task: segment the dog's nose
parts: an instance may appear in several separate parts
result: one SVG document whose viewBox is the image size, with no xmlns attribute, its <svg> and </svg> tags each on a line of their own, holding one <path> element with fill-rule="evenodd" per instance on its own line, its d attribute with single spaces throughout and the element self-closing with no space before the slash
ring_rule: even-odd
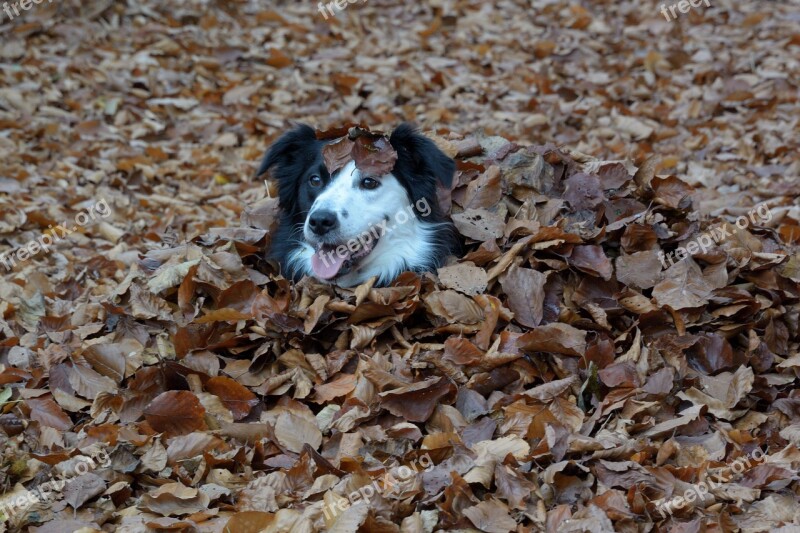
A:
<svg viewBox="0 0 800 533">
<path fill-rule="evenodd" d="M 320 236 L 324 235 L 335 229 L 338 225 L 338 218 L 334 212 L 325 210 L 319 210 L 312 214 L 309 219 L 309 225 L 312 232 Z"/>
</svg>

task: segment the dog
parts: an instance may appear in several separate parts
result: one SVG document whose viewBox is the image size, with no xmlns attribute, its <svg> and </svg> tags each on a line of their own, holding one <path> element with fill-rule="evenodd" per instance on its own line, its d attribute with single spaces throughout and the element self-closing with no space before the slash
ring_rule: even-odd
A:
<svg viewBox="0 0 800 533">
<path fill-rule="evenodd" d="M 314 129 L 307 125 L 299 125 L 282 136 L 268 149 L 257 173 L 258 177 L 270 170 L 278 186 L 280 216 L 278 228 L 271 241 L 268 257 L 278 263 L 284 276 L 295 281 L 307 275 L 342 287 L 355 287 L 376 276 L 376 286 L 387 286 L 401 273 L 407 271 L 420 272 L 431 271 L 443 265 L 449 255 L 456 253 L 460 248 L 457 231 L 439 207 L 437 185 L 450 189 L 455 171 L 455 162 L 438 148 L 436 144 L 407 124 L 401 124 L 387 139 L 397 156 L 390 171 L 377 176 L 359 169 L 355 161 L 347 161 L 342 168 L 329 173 L 322 151 L 331 140 L 318 140 Z"/>
</svg>

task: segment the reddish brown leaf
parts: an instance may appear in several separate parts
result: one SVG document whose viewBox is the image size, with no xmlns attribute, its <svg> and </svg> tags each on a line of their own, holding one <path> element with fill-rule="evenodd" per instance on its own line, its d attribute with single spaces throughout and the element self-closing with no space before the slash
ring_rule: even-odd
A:
<svg viewBox="0 0 800 533">
<path fill-rule="evenodd" d="M 253 407 L 258 404 L 259 400 L 251 391 L 236 381 L 228 377 L 223 376 L 219 376 L 210 379 L 205 383 L 205 387 L 208 392 L 220 398 L 225 406 L 233 413 L 234 420 L 239 420 L 247 416 Z"/>
<path fill-rule="evenodd" d="M 147 421 L 154 430 L 172 436 L 187 434 L 206 427 L 204 419 L 205 411 L 196 395 L 188 391 L 168 391 L 161 394 L 146 407 L 144 414 Z"/>
<path fill-rule="evenodd" d="M 420 382 L 414 383 L 404 387 L 381 393 L 381 406 L 393 414 L 412 422 L 424 422 L 429 418 L 440 401 L 449 395 L 454 395 L 456 388 L 446 377 L 432 377 Z"/>
</svg>

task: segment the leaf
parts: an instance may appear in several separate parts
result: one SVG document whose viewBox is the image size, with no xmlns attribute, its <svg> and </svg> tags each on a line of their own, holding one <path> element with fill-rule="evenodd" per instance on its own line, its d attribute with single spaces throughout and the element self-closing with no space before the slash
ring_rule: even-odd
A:
<svg viewBox="0 0 800 533">
<path fill-rule="evenodd" d="M 103 493 L 106 489 L 106 482 L 97 474 L 90 472 L 75 478 L 66 484 L 64 491 L 64 500 L 76 510 L 89 500 Z"/>
<path fill-rule="evenodd" d="M 452 323 L 475 324 L 480 322 L 483 318 L 483 313 L 480 307 L 471 299 L 452 290 L 446 291 L 437 291 L 427 296 L 424 301 L 426 306 L 432 314 L 444 318 L 447 322 Z"/>
<path fill-rule="evenodd" d="M 708 303 L 708 299 L 713 289 L 705 280 L 699 267 L 690 257 L 676 263 L 664 273 L 664 279 L 653 287 L 652 296 L 660 306 L 668 306 L 675 310 L 700 307 Z"/>
<path fill-rule="evenodd" d="M 574 247 L 572 252 L 568 259 L 570 265 L 590 275 L 599 277 L 605 280 L 610 280 L 613 274 L 613 267 L 611 262 L 604 252 L 601 246 L 594 245 L 580 245 Z"/>
<path fill-rule="evenodd" d="M 206 494 L 194 488 L 187 487 L 180 483 L 166 483 L 151 493 L 143 495 L 139 503 L 138 508 L 165 516 L 179 516 L 193 514 L 207 509 L 210 501 Z"/>
<path fill-rule="evenodd" d="M 539 325 L 543 319 L 544 287 L 547 280 L 547 275 L 531 269 L 522 268 L 515 265 L 511 267 L 505 275 L 501 276 L 500 280 L 503 290 L 508 297 L 508 306 L 514 314 L 514 319 L 521 325 L 532 328 Z"/>
<path fill-rule="evenodd" d="M 248 415 L 253 407 L 257 405 L 259 401 L 255 394 L 236 381 L 228 377 L 223 376 L 219 376 L 210 379 L 206 382 L 205 387 L 206 391 L 220 398 L 222 402 L 233 414 L 234 420 L 240 420 Z"/>
<path fill-rule="evenodd" d="M 151 293 L 156 294 L 164 290 L 180 285 L 192 267 L 199 263 L 200 258 L 176 264 L 167 264 L 163 265 L 158 269 L 153 277 L 148 280 L 147 286 Z"/>
<path fill-rule="evenodd" d="M 86 398 L 94 400 L 102 393 L 115 393 L 119 387 L 114 380 L 100 374 L 93 369 L 80 364 L 75 364 L 71 369 L 69 376 L 69 383 L 76 393 Z"/>
<path fill-rule="evenodd" d="M 649 156 L 642 165 L 636 172 L 634 176 L 634 180 L 640 190 L 644 191 L 645 190 L 651 189 L 651 182 L 653 179 L 660 163 L 660 157 L 656 155 Z"/>
<path fill-rule="evenodd" d="M 13 392 L 11 388 L 10 387 L 6 387 L 1 391 L 0 392 L 0 406 L 2 406 L 6 404 L 11 397 Z"/>
<path fill-rule="evenodd" d="M 96 344 L 89 347 L 84 351 L 83 356 L 92 366 L 98 373 L 114 380 L 118 385 L 126 375 L 126 366 L 128 358 L 143 351 L 142 345 L 134 339 L 123 339 L 121 342 L 109 344 Z"/>
<path fill-rule="evenodd" d="M 242 511 L 234 514 L 230 517 L 222 531 L 225 533 L 259 533 L 272 525 L 276 516 L 272 513 L 256 511 Z"/>
<path fill-rule="evenodd" d="M 204 421 L 205 412 L 196 395 L 188 391 L 168 391 L 160 394 L 145 408 L 144 414 L 148 423 L 155 431 L 164 433 L 168 436 L 183 435 L 199 429 L 203 429 L 207 426 Z"/>
<path fill-rule="evenodd" d="M 498 215 L 486 209 L 468 209 L 460 213 L 452 215 L 452 219 L 454 224 L 460 233 L 465 236 L 478 241 L 486 241 L 499 238 L 503 236 L 505 225 L 505 221 Z"/>
<path fill-rule="evenodd" d="M 384 136 L 360 135 L 355 139 L 352 151 L 352 156 L 357 168 L 366 176 L 379 177 L 391 173 L 397 160 L 398 156 L 396 152 L 388 140 Z"/>
<path fill-rule="evenodd" d="M 506 533 L 517 530 L 517 522 L 509 515 L 508 509 L 503 503 L 493 499 L 489 499 L 476 505 L 463 510 L 463 514 L 480 530 L 489 533 Z"/>
<path fill-rule="evenodd" d="M 654 178 L 651 183 L 654 190 L 656 202 L 674 209 L 688 209 L 691 205 L 691 195 L 694 190 L 691 186 L 673 175 L 666 178 Z"/>
<path fill-rule="evenodd" d="M 352 155 L 354 144 L 349 138 L 344 137 L 336 141 L 325 145 L 322 150 L 323 157 L 325 166 L 329 173 L 332 175 L 346 165 L 352 159 Z"/>
<path fill-rule="evenodd" d="M 53 399 L 48 397 L 42 398 L 29 398 L 25 400 L 26 405 L 31 409 L 30 417 L 44 426 L 48 426 L 60 431 L 65 431 L 69 430 L 73 427 L 73 423 Z"/>
<path fill-rule="evenodd" d="M 393 414 L 411 422 L 425 422 L 432 415 L 434 410 L 442 399 L 455 393 L 457 388 L 445 377 L 438 378 L 432 377 L 426 380 L 384 392 L 379 395 L 381 399 L 381 406 Z"/>
<path fill-rule="evenodd" d="M 221 322 L 245 320 L 253 319 L 255 317 L 250 313 L 246 313 L 230 308 L 223 308 L 211 311 L 199 318 L 195 319 L 194 323 L 202 324 L 214 322 Z"/>
<path fill-rule="evenodd" d="M 615 264 L 616 268 L 617 278 L 620 282 L 634 288 L 643 289 L 648 289 L 653 287 L 660 280 L 661 276 L 662 265 L 658 253 L 654 250 L 646 250 L 628 255 L 624 254 L 617 257 Z"/>
<path fill-rule="evenodd" d="M 488 284 L 488 277 L 486 272 L 483 268 L 477 267 L 474 263 L 467 261 L 456 265 L 439 268 L 437 272 L 440 281 L 446 288 L 455 290 L 470 296 L 473 296 L 485 292 Z"/>
<path fill-rule="evenodd" d="M 537 328 L 521 336 L 517 341 L 519 347 L 528 352 L 546 352 L 577 356 L 583 356 L 586 350 L 586 331 L 580 330 L 567 324 L 559 323 L 552 323 Z"/>
<path fill-rule="evenodd" d="M 315 396 L 313 401 L 324 404 L 329 402 L 338 397 L 346 395 L 353 391 L 356 386 L 356 376 L 352 374 L 341 374 L 332 381 L 315 386 Z"/>
<path fill-rule="evenodd" d="M 564 199 L 572 206 L 573 210 L 593 209 L 602 203 L 605 199 L 598 176 L 581 173 L 577 173 L 570 177 L 565 183 L 566 189 L 564 195 Z"/>
<path fill-rule="evenodd" d="M 284 412 L 279 415 L 275 424 L 275 437 L 279 444 L 286 449 L 292 452 L 298 453 L 303 450 L 304 446 L 308 445 L 315 450 L 322 444 L 322 434 L 315 422 L 306 418 L 290 412 Z"/>
</svg>

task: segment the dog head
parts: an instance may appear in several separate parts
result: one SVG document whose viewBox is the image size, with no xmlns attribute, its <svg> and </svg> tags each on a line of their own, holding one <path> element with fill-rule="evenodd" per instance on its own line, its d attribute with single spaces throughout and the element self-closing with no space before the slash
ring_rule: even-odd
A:
<svg viewBox="0 0 800 533">
<path fill-rule="evenodd" d="M 311 249 L 310 268 L 315 276 L 322 279 L 330 279 L 346 274 L 361 264 L 371 262 L 370 254 L 381 253 L 379 246 L 387 228 L 399 228 L 400 236 L 405 231 L 409 238 L 414 238 L 410 230 L 422 224 L 436 224 L 443 220 L 437 200 L 437 184 L 450 188 L 456 165 L 428 138 L 418 133 L 409 125 L 403 124 L 392 133 L 388 141 L 398 156 L 391 171 L 382 175 L 371 175 L 357 168 L 355 162 L 350 161 L 331 175 L 325 167 L 322 150 L 326 142 L 317 140 L 309 126 L 299 126 L 283 136 L 269 149 L 258 174 L 275 167 L 273 175 L 278 181 L 281 208 L 298 228 L 302 227 L 302 244 Z"/>
</svg>

